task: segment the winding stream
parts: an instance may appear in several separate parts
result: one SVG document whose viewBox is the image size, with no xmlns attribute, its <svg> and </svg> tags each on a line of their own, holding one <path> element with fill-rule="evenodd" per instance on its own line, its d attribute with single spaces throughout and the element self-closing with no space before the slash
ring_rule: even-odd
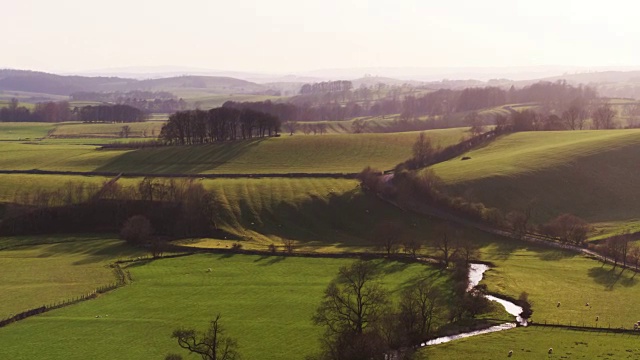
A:
<svg viewBox="0 0 640 360">
<path fill-rule="evenodd" d="M 509 301 L 490 295 L 484 296 L 489 300 L 501 304 L 507 312 L 515 317 L 515 322 L 511 323 L 506 323 L 490 327 L 485 329 L 436 338 L 420 345 L 427 346 L 440 344 L 463 338 L 515 328 L 518 324 L 523 326 L 527 326 L 527 321 L 521 318 L 519 315 L 522 311 L 521 307 Z M 482 264 L 470 264 L 468 277 L 469 281 L 468 292 L 482 280 L 484 272 L 489 269 L 489 266 Z"/>
</svg>

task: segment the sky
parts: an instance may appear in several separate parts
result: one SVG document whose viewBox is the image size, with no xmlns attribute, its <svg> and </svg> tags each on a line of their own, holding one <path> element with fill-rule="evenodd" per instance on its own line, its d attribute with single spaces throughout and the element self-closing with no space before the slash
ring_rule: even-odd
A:
<svg viewBox="0 0 640 360">
<path fill-rule="evenodd" d="M 126 0 L 95 1 L 91 0 L 0 0 L 2 4 L 0 15 L 0 67 L 65 72 L 126 67 L 161 66 L 180 66 L 221 70 L 269 73 L 291 73 L 322 69 L 387 67 L 399 68 L 474 67 L 513 67 L 554 65 L 587 67 L 606 66 L 640 66 L 640 22 L 638 18 L 640 4 L 635 1 L 543 0 L 530 1 L 500 0 L 193 0 L 172 1 Z"/>
</svg>

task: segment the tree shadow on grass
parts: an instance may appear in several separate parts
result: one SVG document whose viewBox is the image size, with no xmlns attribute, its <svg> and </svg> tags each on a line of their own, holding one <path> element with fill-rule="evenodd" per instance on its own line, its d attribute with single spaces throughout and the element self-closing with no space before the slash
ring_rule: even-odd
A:
<svg viewBox="0 0 640 360">
<path fill-rule="evenodd" d="M 625 272 L 625 268 L 620 271 L 616 268 L 607 269 L 601 266 L 597 266 L 588 270 L 588 276 L 592 278 L 596 283 L 604 286 L 607 291 L 612 291 L 617 283 L 625 287 L 635 286 L 639 281 L 633 277 L 630 277 L 624 274 Z"/>
<path fill-rule="evenodd" d="M 546 261 L 554 261 L 566 259 L 573 258 L 579 255 L 579 253 L 565 250 L 557 249 L 542 249 L 538 251 L 538 259 Z"/>
<path fill-rule="evenodd" d="M 269 266 L 280 263 L 281 262 L 285 260 L 286 260 L 287 257 L 285 256 L 270 256 L 268 261 L 264 262 L 262 262 L 258 265 L 263 266 Z"/>
<path fill-rule="evenodd" d="M 156 148 L 139 149 L 121 154 L 105 164 L 94 170 L 100 172 L 126 172 L 164 174 L 175 173 L 187 173 L 194 174 L 212 170 L 231 162 L 266 139 L 256 139 L 237 141 L 221 144 L 192 145 L 178 146 L 168 146 Z"/>
</svg>

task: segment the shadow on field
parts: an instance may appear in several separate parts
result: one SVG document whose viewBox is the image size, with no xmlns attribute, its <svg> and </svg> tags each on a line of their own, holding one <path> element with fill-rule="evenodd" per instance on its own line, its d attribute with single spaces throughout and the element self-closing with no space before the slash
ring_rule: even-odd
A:
<svg viewBox="0 0 640 360">
<path fill-rule="evenodd" d="M 620 270 L 616 268 L 607 269 L 601 266 L 597 266 L 588 270 L 588 274 L 596 283 L 604 286 L 606 290 L 610 291 L 613 290 L 616 284 L 619 284 L 625 287 L 629 287 L 634 286 L 639 282 L 634 276 L 630 277 L 625 274 L 625 269 Z M 631 274 L 628 271 L 627 274 Z"/>
<path fill-rule="evenodd" d="M 550 249 L 546 250 L 542 250 L 538 251 L 538 259 L 546 261 L 554 261 L 572 258 L 578 256 L 580 253 L 556 249 Z"/>
<path fill-rule="evenodd" d="M 133 150 L 122 154 L 114 158 L 105 164 L 94 170 L 98 172 L 125 172 L 159 174 L 176 174 L 180 173 L 195 174 L 215 169 L 230 162 L 265 140 L 264 138 L 218 144 L 171 146 Z M 99 151 L 109 151 L 107 150 L 95 150 Z"/>
<path fill-rule="evenodd" d="M 74 256 L 82 256 L 82 260 L 73 261 L 73 265 L 84 265 L 113 260 L 119 258 L 129 258 L 135 256 L 140 255 L 141 251 L 134 249 L 123 242 L 106 239 L 104 240 L 78 241 L 53 244 L 40 246 L 40 253 L 36 256 L 39 258 L 47 258 L 57 256 L 73 255 Z"/>
</svg>

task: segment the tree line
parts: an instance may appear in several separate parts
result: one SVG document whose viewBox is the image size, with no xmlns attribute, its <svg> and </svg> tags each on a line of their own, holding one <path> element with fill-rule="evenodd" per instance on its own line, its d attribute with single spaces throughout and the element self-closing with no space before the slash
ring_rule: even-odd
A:
<svg viewBox="0 0 640 360">
<path fill-rule="evenodd" d="M 18 100 L 14 98 L 10 102 L 8 106 L 0 109 L 0 122 L 56 122 L 71 121 L 94 122 L 137 122 L 146 120 L 143 111 L 128 105 L 105 105 L 78 107 L 71 109 L 69 102 L 65 101 L 55 102 L 45 102 L 36 104 L 33 110 L 19 104 Z"/>
<path fill-rule="evenodd" d="M 279 116 L 282 121 L 309 121 L 344 120 L 366 116 L 384 116 L 399 114 L 402 119 L 409 120 L 424 116 L 448 116 L 454 113 L 471 111 L 514 103 L 538 102 L 548 109 L 565 110 L 571 102 L 577 99 L 586 103 L 596 98 L 597 94 L 592 88 L 580 86 L 575 87 L 562 81 L 556 82 L 541 82 L 519 89 L 512 86 L 508 91 L 498 87 L 481 87 L 458 90 L 446 89 L 422 91 L 421 95 L 415 95 L 413 90 L 404 95 L 396 88 L 384 91 L 385 86 L 365 91 L 360 89 L 352 90 L 347 87 L 333 86 L 329 83 L 317 83 L 317 92 L 309 90 L 302 95 L 290 99 L 288 104 L 275 104 L 270 101 L 260 102 L 246 102 L 240 103 L 230 102 L 224 105 L 240 109 L 247 108 Z M 373 101 L 372 93 L 378 93 L 378 98 Z"/>
<path fill-rule="evenodd" d="M 162 128 L 159 138 L 167 144 L 180 145 L 201 144 L 259 137 L 278 136 L 281 125 L 279 118 L 270 114 L 249 109 L 240 110 L 227 106 L 206 111 L 200 110 L 182 111 L 171 115 L 168 121 Z"/>
</svg>

